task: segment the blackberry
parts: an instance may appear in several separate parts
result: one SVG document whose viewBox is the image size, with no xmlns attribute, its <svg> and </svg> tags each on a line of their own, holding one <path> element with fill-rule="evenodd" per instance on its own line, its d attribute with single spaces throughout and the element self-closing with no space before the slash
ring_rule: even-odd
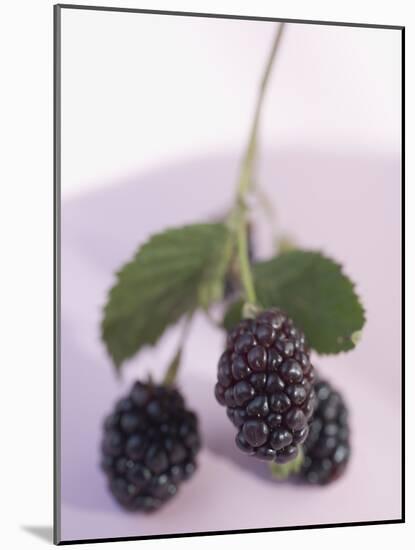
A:
<svg viewBox="0 0 415 550">
<path fill-rule="evenodd" d="M 304 444 L 304 459 L 300 473 L 301 478 L 309 483 L 324 485 L 340 477 L 346 468 L 350 455 L 348 412 L 347 407 L 342 396 L 326 381 L 318 380 L 315 386 L 317 404 L 309 435 Z"/>
<path fill-rule="evenodd" d="M 191 477 L 196 469 L 195 459 L 200 447 L 197 416 L 186 408 L 182 396 L 176 389 L 159 385 L 147 384 L 136 382 L 127 396 L 119 400 L 113 412 L 105 419 L 102 446 L 102 459 L 101 466 L 108 479 L 109 489 L 120 505 L 129 510 L 153 511 L 175 495 L 181 482 Z"/>
<path fill-rule="evenodd" d="M 259 459 L 285 463 L 294 459 L 298 453 L 298 447 L 307 438 L 309 429 L 308 425 L 313 413 L 315 396 L 313 386 L 314 372 L 303 333 L 295 327 L 293 321 L 277 308 L 261 312 L 254 320 L 248 319 L 243 320 L 228 334 L 226 348 L 219 360 L 215 395 L 219 403 L 227 407 L 227 416 L 238 429 L 236 444 L 242 451 Z"/>
</svg>

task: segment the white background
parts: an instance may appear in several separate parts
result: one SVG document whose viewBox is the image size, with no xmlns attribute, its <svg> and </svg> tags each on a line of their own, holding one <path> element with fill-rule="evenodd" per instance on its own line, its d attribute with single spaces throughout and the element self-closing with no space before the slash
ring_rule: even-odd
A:
<svg viewBox="0 0 415 550">
<path fill-rule="evenodd" d="M 113 184 L 119 177 L 151 171 L 181 160 L 243 150 L 250 125 L 261 74 L 278 24 L 271 22 L 175 17 L 64 9 L 62 15 L 62 198 L 100 186 Z M 395 30 L 297 24 L 287 23 L 265 101 L 260 133 L 262 142 L 273 148 L 329 150 L 364 154 L 393 154 L 400 151 L 401 68 L 400 63 L 401 33 Z"/>
<path fill-rule="evenodd" d="M 2 460 L 0 472 L 2 533 L 2 543 L 5 548 L 28 548 L 45 547 L 45 542 L 26 532 L 21 526 L 48 526 L 52 521 L 52 225 L 52 3 L 46 0 L 22 1 L 2 5 L 0 48 L 2 53 L 1 122 L 2 157 L 1 170 L 2 196 L 0 213 L 2 246 L 1 324 L 2 344 Z M 263 1 L 183 1 L 123 2 L 119 0 L 118 5 L 158 9 L 196 10 L 216 12 L 407 25 L 407 57 L 413 60 L 413 30 L 415 21 L 410 12 L 411 3 L 403 1 L 388 2 L 354 1 L 336 2 L 312 1 L 267 2 Z M 256 544 L 316 548 L 350 548 L 354 543 L 360 547 L 369 544 L 378 548 L 389 548 L 401 544 L 407 547 L 410 531 L 414 536 L 413 519 L 413 498 L 409 498 L 407 513 L 410 524 L 373 527 L 320 530 L 208 538 L 141 542 L 139 548 L 206 548 L 213 544 L 225 545 L 230 548 L 249 548 Z M 415 95 L 413 64 L 407 63 L 408 127 L 413 126 L 413 99 Z M 407 359 L 407 388 L 415 387 L 413 345 L 409 345 Z M 413 152 L 413 137 L 408 135 L 407 153 L 408 161 L 407 180 L 413 180 L 411 156 Z M 414 329 L 413 292 L 409 287 L 408 326 Z M 415 280 L 414 257 L 408 255 L 408 280 Z M 413 464 L 414 438 L 408 434 L 408 455 Z M 414 404 L 408 392 L 408 411 L 413 422 Z M 408 467 L 408 489 L 413 488 L 414 475 Z M 413 231 L 414 220 L 408 222 L 408 238 Z M 118 543 L 121 548 L 139 543 Z M 408 188 L 408 204 L 413 196 Z"/>
</svg>

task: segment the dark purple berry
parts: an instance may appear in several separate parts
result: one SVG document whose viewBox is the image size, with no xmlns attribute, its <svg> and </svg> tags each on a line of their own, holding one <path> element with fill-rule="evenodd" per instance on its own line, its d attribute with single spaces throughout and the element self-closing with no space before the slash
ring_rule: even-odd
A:
<svg viewBox="0 0 415 550">
<path fill-rule="evenodd" d="M 244 357 L 238 354 L 233 360 L 231 370 L 233 378 L 237 380 L 245 378 L 251 373 L 251 370 L 244 359 Z M 233 383 L 231 377 L 229 383 Z"/>
<path fill-rule="evenodd" d="M 169 461 L 166 453 L 163 448 L 152 444 L 148 450 L 145 456 L 145 463 L 150 470 L 156 474 L 159 474 L 167 470 L 169 465 Z"/>
<path fill-rule="evenodd" d="M 132 412 L 128 412 L 123 414 L 122 414 L 120 422 L 122 429 L 125 433 L 132 433 L 136 431 L 140 426 L 140 417 L 136 414 Z"/>
<path fill-rule="evenodd" d="M 264 395 L 259 395 L 253 399 L 249 402 L 246 408 L 246 414 L 250 417 L 254 417 L 256 416 L 261 417 L 265 417 L 269 414 L 268 398 Z"/>
<path fill-rule="evenodd" d="M 257 372 L 252 374 L 249 378 L 249 383 L 253 386 L 255 390 L 259 391 L 264 389 L 267 383 L 267 377 L 266 373 L 259 373 Z"/>
<path fill-rule="evenodd" d="M 136 382 L 133 387 L 131 391 L 131 399 L 136 406 L 140 407 L 144 406 L 147 402 L 151 394 L 147 386 L 140 382 Z"/>
<path fill-rule="evenodd" d="M 165 502 L 176 494 L 178 487 L 182 481 L 191 477 L 196 469 L 195 458 L 200 447 L 197 416 L 185 407 L 184 401 L 177 389 L 136 382 L 128 396 L 117 403 L 115 412 L 108 416 L 104 423 L 101 467 L 108 479 L 111 493 L 122 506 L 130 510 L 152 511 L 157 509 Z M 224 399 L 223 386 L 217 384 L 217 399 Z"/>
<path fill-rule="evenodd" d="M 290 445 L 281 450 L 281 451 L 277 452 L 275 461 L 280 464 L 283 464 L 289 462 L 297 457 L 299 451 L 298 446 L 294 445 Z"/>
<path fill-rule="evenodd" d="M 283 421 L 283 417 L 281 414 L 271 413 L 270 413 L 267 418 L 267 422 L 271 429 L 272 428 L 276 428 L 281 426 Z"/>
<path fill-rule="evenodd" d="M 290 398 L 292 403 L 296 405 L 300 405 L 304 403 L 307 397 L 307 388 L 300 384 L 296 384 L 298 385 L 289 385 L 286 390 L 287 393 Z"/>
<path fill-rule="evenodd" d="M 293 360 L 288 360 L 283 363 L 280 369 L 280 374 L 284 381 L 289 384 L 295 384 L 301 382 L 303 378 L 303 370 L 301 366 L 297 361 Z"/>
<path fill-rule="evenodd" d="M 248 363 L 252 370 L 256 372 L 265 371 L 267 363 L 267 354 L 265 348 L 261 346 L 257 345 L 249 350 L 247 357 Z"/>
<path fill-rule="evenodd" d="M 234 350 L 237 353 L 241 354 L 245 354 L 249 352 L 250 350 L 256 343 L 255 339 L 252 333 L 248 332 L 245 332 L 238 337 L 235 343 Z"/>
<path fill-rule="evenodd" d="M 239 431 L 235 439 L 236 443 L 240 450 L 244 451 L 243 452 L 251 455 L 255 453 L 253 446 L 248 443 L 243 433 Z"/>
<path fill-rule="evenodd" d="M 221 405 L 225 405 L 225 400 L 224 396 L 225 392 L 225 388 L 218 383 L 215 386 L 215 396 L 217 400 Z"/>
<path fill-rule="evenodd" d="M 242 408 L 238 408 L 232 409 L 228 408 L 227 411 L 228 416 L 236 427 L 238 427 L 242 426 L 245 421 L 247 417 L 247 415 L 246 410 Z"/>
<path fill-rule="evenodd" d="M 134 462 L 132 467 L 127 469 L 127 474 L 128 480 L 139 488 L 145 487 L 147 483 L 151 480 L 152 476 L 151 472 L 148 468 Z"/>
<path fill-rule="evenodd" d="M 294 431 L 302 430 L 307 424 L 307 419 L 304 413 L 301 409 L 297 408 L 291 408 L 287 413 L 285 417 L 285 423 L 287 427 Z"/>
<path fill-rule="evenodd" d="M 266 386 L 267 392 L 272 394 L 275 393 L 279 392 L 280 390 L 284 390 L 285 386 L 285 384 L 279 376 L 274 372 L 270 372 L 267 377 Z"/>
<path fill-rule="evenodd" d="M 242 428 L 242 432 L 245 439 L 252 447 L 261 447 L 267 441 L 269 433 L 269 429 L 267 425 L 264 421 L 250 419 L 245 422 Z"/>
<path fill-rule="evenodd" d="M 267 370 L 269 371 L 273 371 L 278 372 L 281 364 L 282 364 L 283 360 L 283 356 L 275 349 L 274 348 L 270 348 L 269 350 L 268 348 L 267 358 L 268 356 L 267 365 Z"/>
<path fill-rule="evenodd" d="M 314 370 L 310 362 L 309 351 L 303 334 L 285 314 L 276 308 L 261 312 L 255 319 L 244 319 L 228 333 L 226 348 L 219 361 L 217 383 L 215 389 L 216 398 L 219 403 L 226 406 L 229 419 L 239 431 L 236 437 L 237 446 L 245 452 L 263 460 L 273 460 L 279 463 L 288 462 L 297 456 L 299 447 L 307 437 L 315 403 L 314 386 Z M 329 413 L 335 405 L 334 401 L 327 405 Z"/>
<path fill-rule="evenodd" d="M 271 461 L 275 461 L 277 453 L 274 449 L 267 447 L 263 446 L 258 448 L 255 451 L 255 456 L 260 459 L 262 460 Z"/>
<path fill-rule="evenodd" d="M 113 429 L 105 434 L 102 446 L 104 454 L 111 456 L 118 456 L 121 454 L 123 445 L 123 439 L 122 435 Z"/>
<path fill-rule="evenodd" d="M 293 436 L 291 432 L 285 429 L 278 429 L 273 431 L 270 439 L 270 443 L 271 447 L 277 451 L 279 451 L 284 448 L 291 444 L 293 440 Z"/>
<path fill-rule="evenodd" d="M 224 400 L 226 405 L 230 407 L 235 407 L 238 403 L 239 402 L 235 400 L 235 396 L 234 387 L 229 387 L 224 393 Z M 243 383 L 244 382 L 240 383 L 243 384 Z"/>
<path fill-rule="evenodd" d="M 137 433 L 130 436 L 127 441 L 125 447 L 125 454 L 133 460 L 136 460 L 142 458 L 146 449 L 147 445 L 146 437 L 141 433 Z"/>
<path fill-rule="evenodd" d="M 303 446 L 304 452 L 304 459 L 300 475 L 302 479 L 309 483 L 322 485 L 330 483 L 341 476 L 345 470 L 349 460 L 350 452 L 348 413 L 346 405 L 340 393 L 334 390 L 327 381 L 319 380 L 315 385 L 316 401 L 317 403 L 311 425 Z"/>
<path fill-rule="evenodd" d="M 255 331 L 255 335 L 257 340 L 259 344 L 264 346 L 269 347 L 273 345 L 277 337 L 277 333 L 273 326 L 263 323 L 259 323 Z"/>
<path fill-rule="evenodd" d="M 230 385 L 232 380 L 231 375 L 231 370 L 229 354 L 226 351 L 222 356 L 219 363 L 218 370 L 218 380 L 221 385 L 227 387 Z"/>
<path fill-rule="evenodd" d="M 241 406 L 252 398 L 255 394 L 255 390 L 252 385 L 245 381 L 237 382 L 233 388 L 233 396 L 237 406 Z M 231 406 L 233 405 L 228 405 Z"/>
<path fill-rule="evenodd" d="M 287 411 L 291 406 L 291 402 L 288 396 L 283 391 L 279 391 L 276 393 L 271 393 L 271 397 L 270 401 L 272 410 L 278 413 L 283 413 Z"/>
<path fill-rule="evenodd" d="M 299 444 L 303 443 L 306 439 L 309 433 L 309 426 L 307 425 L 298 431 L 294 431 L 293 434 L 293 439 L 294 443 Z"/>
</svg>

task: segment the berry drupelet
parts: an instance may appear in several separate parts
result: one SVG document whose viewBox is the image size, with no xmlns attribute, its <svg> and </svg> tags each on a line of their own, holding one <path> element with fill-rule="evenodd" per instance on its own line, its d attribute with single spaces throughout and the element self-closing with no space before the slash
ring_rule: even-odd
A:
<svg viewBox="0 0 415 550">
<path fill-rule="evenodd" d="M 314 372 L 303 333 L 295 327 L 293 321 L 277 308 L 258 313 L 256 319 L 244 319 L 228 334 L 226 349 L 219 360 L 215 395 L 219 403 L 227 407 L 227 416 L 238 429 L 236 444 L 244 452 L 263 460 L 275 461 L 282 464 L 292 460 L 298 455 L 298 446 L 304 442 L 308 435 L 310 421 L 313 413 L 315 396 L 313 386 Z"/>
<path fill-rule="evenodd" d="M 330 483 L 342 475 L 349 461 L 350 453 L 348 410 L 343 398 L 327 381 L 319 380 L 315 385 L 317 405 L 311 426 L 309 435 L 304 444 L 304 459 L 300 475 L 302 479 L 309 483 L 322 485 Z"/>
<path fill-rule="evenodd" d="M 186 408 L 181 394 L 175 389 L 163 386 L 136 382 L 128 396 L 118 401 L 114 411 L 105 419 L 101 467 L 107 476 L 111 492 L 120 505 L 129 510 L 153 511 L 175 495 L 181 482 L 191 477 L 196 468 L 195 458 L 200 447 L 197 416 Z"/>
</svg>

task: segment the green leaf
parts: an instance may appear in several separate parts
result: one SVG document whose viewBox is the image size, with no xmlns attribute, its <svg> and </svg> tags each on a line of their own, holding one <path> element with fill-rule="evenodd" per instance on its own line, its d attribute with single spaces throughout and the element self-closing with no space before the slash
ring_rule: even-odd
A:
<svg viewBox="0 0 415 550">
<path fill-rule="evenodd" d="M 199 306 L 206 307 L 215 300 L 220 299 L 223 293 L 223 285 L 230 249 L 230 235 L 225 225 L 219 224 L 199 224 L 176 228 L 155 235 L 139 249 L 132 261 L 126 264 L 117 275 L 117 282 L 110 292 L 104 311 L 104 317 L 102 323 L 102 337 L 116 366 L 120 367 L 123 361 L 131 357 L 146 345 L 155 343 L 160 337 L 168 326 L 172 325 L 184 314 L 192 311 Z"/>
<path fill-rule="evenodd" d="M 255 285 L 259 302 L 265 309 L 274 306 L 279 307 L 287 313 L 305 333 L 309 345 L 320 354 L 332 354 L 353 349 L 358 340 L 358 336 L 365 322 L 364 310 L 354 289 L 354 285 L 343 272 L 340 265 L 318 252 L 299 250 L 292 250 L 283 253 L 268 261 L 258 263 L 253 266 Z M 241 302 L 230 305 L 223 322 L 228 329 L 241 314 Z"/>
</svg>

